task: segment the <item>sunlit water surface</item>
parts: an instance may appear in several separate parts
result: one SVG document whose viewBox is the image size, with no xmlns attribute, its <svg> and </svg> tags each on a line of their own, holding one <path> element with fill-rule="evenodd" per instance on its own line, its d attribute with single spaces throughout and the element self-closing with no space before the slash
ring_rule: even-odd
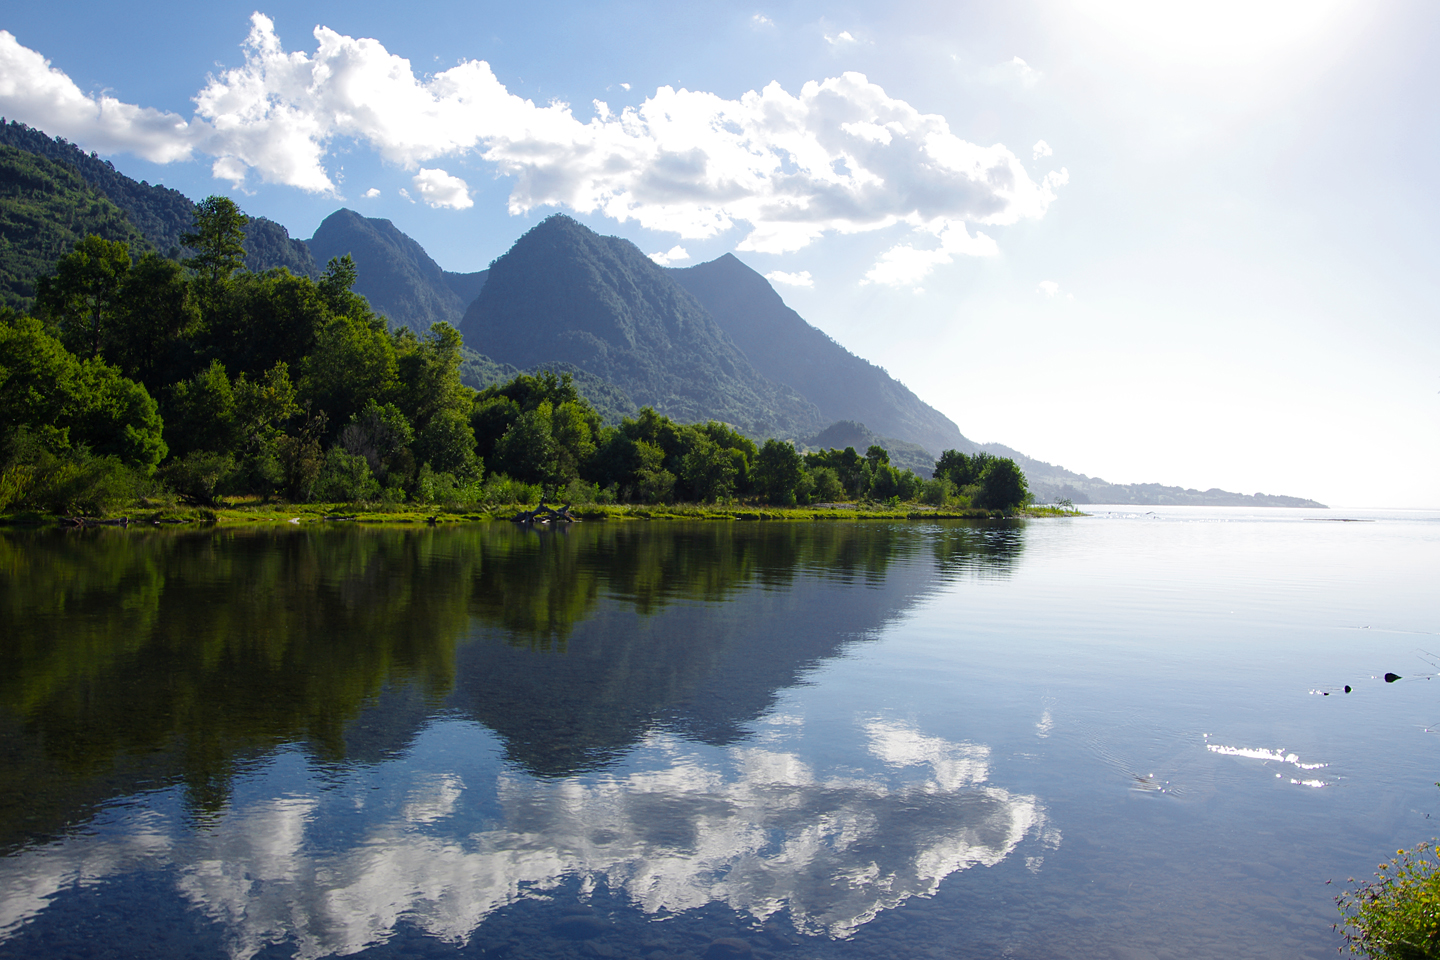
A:
<svg viewBox="0 0 1440 960">
<path fill-rule="evenodd" d="M 1440 721 L 1439 514 L 1418 512 L 1092 509 L 1088 518 L 996 523 L 585 524 L 554 533 L 515 527 L 0 533 L 0 957 L 393 956 L 728 958 L 805 957 L 1332 957 L 1336 893 L 1397 848 L 1440 833 Z"/>
</svg>

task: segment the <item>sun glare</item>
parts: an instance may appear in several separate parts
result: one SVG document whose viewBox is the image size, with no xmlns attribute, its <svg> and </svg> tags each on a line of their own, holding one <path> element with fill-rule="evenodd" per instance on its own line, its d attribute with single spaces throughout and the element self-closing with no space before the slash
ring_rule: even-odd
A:
<svg viewBox="0 0 1440 960">
<path fill-rule="evenodd" d="M 1353 5 L 1353 0 L 1186 0 L 1075 0 L 1076 8 L 1110 34 L 1155 60 L 1178 60 L 1194 64 L 1260 61 L 1310 40 L 1334 23 L 1342 12 Z"/>
</svg>

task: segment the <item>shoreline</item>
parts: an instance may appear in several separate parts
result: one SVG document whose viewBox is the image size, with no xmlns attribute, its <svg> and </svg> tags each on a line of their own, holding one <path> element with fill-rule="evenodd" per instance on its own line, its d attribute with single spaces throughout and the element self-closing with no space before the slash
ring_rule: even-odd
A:
<svg viewBox="0 0 1440 960">
<path fill-rule="evenodd" d="M 480 505 L 421 508 L 410 505 L 338 504 L 309 504 L 299 507 L 282 504 L 244 503 L 211 507 L 148 506 L 106 517 L 71 517 L 55 514 L 19 513 L 0 515 L 0 528 L 58 527 L 71 529 L 112 528 L 157 528 L 200 525 L 252 526 L 258 524 L 295 525 L 355 523 L 364 525 L 447 526 L 465 523 L 514 522 L 517 513 L 535 506 L 530 504 Z M 965 508 L 939 508 L 910 504 L 893 507 L 852 503 L 830 503 L 803 507 L 683 504 L 576 505 L 570 509 L 579 522 L 645 521 L 821 521 L 858 522 L 874 520 L 898 521 L 1031 519 L 1087 516 L 1082 511 L 1049 506 L 1032 507 L 1010 512 Z M 561 525 L 541 522 L 542 527 Z"/>
</svg>

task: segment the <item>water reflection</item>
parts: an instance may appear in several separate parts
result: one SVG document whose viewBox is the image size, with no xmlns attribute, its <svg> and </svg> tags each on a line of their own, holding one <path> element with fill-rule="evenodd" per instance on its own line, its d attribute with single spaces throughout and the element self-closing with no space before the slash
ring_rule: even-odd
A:
<svg viewBox="0 0 1440 960">
<path fill-rule="evenodd" d="M 1021 554 L 1022 527 L 953 524 L 928 527 L 840 524 L 591 525 L 544 536 L 502 524 L 451 530 L 252 530 L 0 534 L 0 851 L 0 937 L 14 937 L 62 893 L 110 878 L 167 871 L 185 899 L 222 927 L 237 958 L 292 940 L 303 957 L 351 953 L 390 937 L 402 923 L 459 944 L 495 911 L 571 881 L 617 890 L 647 914 L 671 914 L 714 903 L 762 920 L 783 914 L 799 932 L 838 938 L 970 865 L 997 863 L 1046 822 L 1038 800 L 990 784 L 986 747 L 928 737 L 905 723 L 865 720 L 845 761 L 813 759 L 801 725 L 774 716 L 777 699 L 818 665 L 882 631 L 946 578 L 1005 575 Z"/>
<path fill-rule="evenodd" d="M 544 781 L 508 773 L 471 785 L 465 773 L 431 771 L 390 785 L 357 808 L 364 778 L 308 793 L 263 790 L 261 798 L 227 807 L 205 830 L 194 832 L 156 810 L 117 830 L 73 837 L 0 861 L 0 931 L 12 931 L 41 910 L 53 892 L 134 870 L 174 869 L 180 894 L 226 929 L 230 956 L 248 959 L 271 944 L 294 943 L 301 958 L 353 953 L 390 938 L 403 923 L 447 942 L 464 944 L 490 914 L 527 896 L 545 896 L 567 878 L 620 891 L 647 914 L 673 914 L 717 902 L 762 921 L 784 912 L 799 932 L 840 938 L 912 897 L 932 895 L 944 877 L 972 866 L 997 864 L 1030 835 L 1058 844 L 1038 800 L 988 784 L 988 749 L 926 736 L 904 723 L 875 720 L 860 730 L 873 769 L 820 769 L 792 751 L 742 746 L 708 757 L 695 756 L 678 737 L 656 735 L 639 752 L 644 769 L 592 780 Z M 291 784 L 282 761 L 263 776 Z M 442 737 L 466 739 L 466 732 L 450 730 Z"/>
</svg>

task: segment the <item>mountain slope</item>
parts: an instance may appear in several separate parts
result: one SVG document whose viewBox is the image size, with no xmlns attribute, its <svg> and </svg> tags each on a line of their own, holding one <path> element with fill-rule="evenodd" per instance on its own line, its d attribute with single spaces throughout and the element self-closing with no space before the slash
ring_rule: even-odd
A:
<svg viewBox="0 0 1440 960">
<path fill-rule="evenodd" d="M 307 243 L 317 263 L 326 264 L 333 257 L 351 254 L 359 275 L 354 289 L 366 297 L 375 311 L 387 317 L 393 323 L 422 333 L 439 320 L 459 327 L 467 307 L 484 285 L 486 270 L 471 275 L 444 272 L 418 243 L 386 220 L 366 218 L 348 209 L 340 209 L 325 219 Z"/>
<path fill-rule="evenodd" d="M 143 181 L 136 181 L 116 171 L 112 164 L 60 138 L 51 138 L 39 130 L 12 121 L 0 123 L 0 142 L 61 164 L 71 166 L 91 187 L 126 213 L 131 222 L 156 250 L 166 255 L 183 250 L 179 237 L 193 228 L 194 203 L 178 191 Z M 246 232 L 246 268 L 257 273 L 275 267 L 284 267 L 298 275 L 319 276 L 315 261 L 302 241 L 290 238 L 284 226 L 264 218 L 252 218 Z"/>
<path fill-rule="evenodd" d="M 670 276 L 694 295 L 764 376 L 790 387 L 817 406 L 825 423 L 856 420 L 880 435 L 919 444 L 935 455 L 949 448 L 970 452 L 973 447 L 953 421 L 926 403 L 881 368 L 850 352 L 790 309 L 765 278 L 729 253 L 717 259 L 694 267 L 669 269 Z"/>
<path fill-rule="evenodd" d="M 0 145 L 0 305 L 24 310 L 35 293 L 35 280 L 54 271 L 56 260 L 73 249 L 76 242 L 93 233 L 110 240 L 128 242 L 136 254 L 150 247 L 146 240 L 118 207 L 92 189 L 72 168 L 6 145 Z"/>
<path fill-rule="evenodd" d="M 1204 491 L 1154 483 L 1114 484 L 1029 457 L 1001 444 L 988 443 L 980 446 L 984 451 L 1015 460 L 1025 474 L 1030 489 L 1038 500 L 1052 502 L 1061 498 L 1069 499 L 1077 504 L 1127 504 L 1141 506 L 1168 505 L 1326 508 L 1324 504 L 1304 498 L 1260 493 L 1248 495 L 1213 488 Z"/>
<path fill-rule="evenodd" d="M 794 392 L 763 377 L 696 299 L 629 241 L 598 235 L 567 216 L 557 215 L 546 219 L 519 239 L 509 252 L 494 262 L 480 294 L 467 311 L 461 329 L 469 346 L 501 362 L 528 369 L 546 363 L 566 363 L 615 383 L 635 402 L 685 422 L 720 419 L 755 437 L 800 437 L 821 427 L 819 410 Z"/>
</svg>

